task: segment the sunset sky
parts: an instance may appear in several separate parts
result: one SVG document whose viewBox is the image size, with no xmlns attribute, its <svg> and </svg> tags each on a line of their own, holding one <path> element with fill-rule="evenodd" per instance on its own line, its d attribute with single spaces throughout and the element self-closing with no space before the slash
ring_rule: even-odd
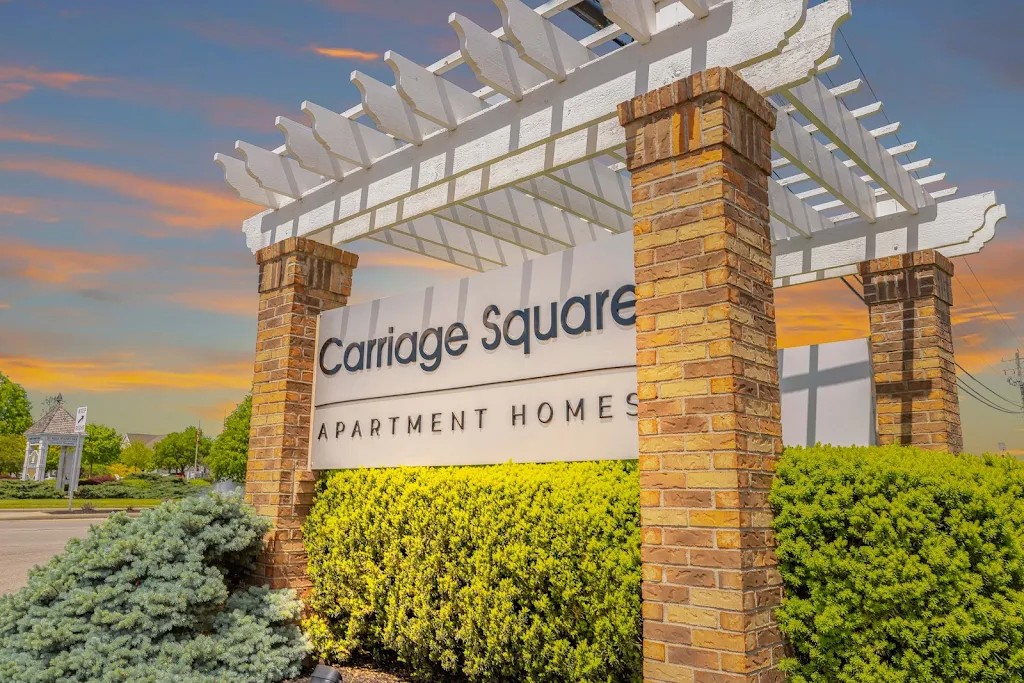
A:
<svg viewBox="0 0 1024 683">
<path fill-rule="evenodd" d="M 307 99 L 341 112 L 359 100 L 347 76 L 356 68 L 389 83 L 393 77 L 379 55 L 391 48 L 426 65 L 458 48 L 446 16 L 456 10 L 492 29 L 501 19 L 490 0 L 179 0 L 170 4 L 132 0 L 0 0 L 0 370 L 25 386 L 37 407 L 45 396 L 62 391 L 70 406 L 89 405 L 91 419 L 130 432 L 161 433 L 201 421 L 211 433 L 250 386 L 255 332 L 256 268 L 240 231 L 241 220 L 257 211 L 226 188 L 213 152 L 231 152 L 236 138 L 273 148 L 283 141 L 273 122 L 278 114 L 301 120 L 300 103 Z M 1006 383 L 998 362 L 1024 346 L 1024 220 L 1021 113 L 1024 109 L 1024 5 L 1018 0 L 967 3 L 960 0 L 853 0 L 854 15 L 843 32 L 891 121 L 902 121 L 901 140 L 921 142 L 912 159 L 934 157 L 933 173 L 945 171 L 961 195 L 995 189 L 1010 211 L 993 242 L 979 255 L 956 260 L 954 331 L 958 361 L 985 384 L 1018 403 L 1021 396 Z M 838 281 L 776 292 L 781 347 L 867 336 L 867 313 L 862 303 Z M 354 298 L 363 302 L 464 272 L 399 252 L 355 245 L 362 258 L 355 280 Z M 995 450 L 999 441 L 1024 454 L 1024 417 L 996 413 L 961 394 L 967 450 Z M 837 41 L 845 64 L 831 76 L 836 84 L 861 76 L 846 42 Z M 856 107 L 873 101 L 867 90 L 850 101 Z M 881 114 L 868 121 L 873 128 L 885 123 Z"/>
</svg>

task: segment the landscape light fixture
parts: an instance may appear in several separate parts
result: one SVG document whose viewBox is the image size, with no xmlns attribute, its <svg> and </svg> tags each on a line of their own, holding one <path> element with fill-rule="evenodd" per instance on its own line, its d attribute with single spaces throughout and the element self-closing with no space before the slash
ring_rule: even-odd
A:
<svg viewBox="0 0 1024 683">
<path fill-rule="evenodd" d="M 311 677 L 310 683 L 341 683 L 343 680 L 341 672 L 334 668 L 323 664 L 318 664 Z"/>
</svg>

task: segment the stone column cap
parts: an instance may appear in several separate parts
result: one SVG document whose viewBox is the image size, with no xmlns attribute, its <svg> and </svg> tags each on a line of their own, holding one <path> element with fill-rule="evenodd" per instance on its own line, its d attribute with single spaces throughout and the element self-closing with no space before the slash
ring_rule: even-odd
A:
<svg viewBox="0 0 1024 683">
<path fill-rule="evenodd" d="M 341 263 L 346 266 L 356 267 L 358 263 L 358 255 L 333 246 L 320 243 L 304 237 L 291 237 L 259 250 L 256 254 L 256 264 L 262 264 L 292 253 L 305 253 L 317 258 L 333 262 Z"/>
<path fill-rule="evenodd" d="M 859 271 L 862 276 L 929 266 L 934 266 L 949 275 L 954 275 L 954 265 L 949 259 L 939 252 L 933 249 L 927 249 L 906 254 L 883 257 L 859 263 Z"/>
<path fill-rule="evenodd" d="M 624 127 L 640 119 L 651 116 L 701 97 L 718 93 L 728 95 L 745 106 L 773 129 L 776 124 L 777 113 L 773 105 L 752 87 L 727 67 L 714 67 L 682 79 L 653 91 L 635 97 L 618 105 L 618 114 L 620 125 Z"/>
</svg>

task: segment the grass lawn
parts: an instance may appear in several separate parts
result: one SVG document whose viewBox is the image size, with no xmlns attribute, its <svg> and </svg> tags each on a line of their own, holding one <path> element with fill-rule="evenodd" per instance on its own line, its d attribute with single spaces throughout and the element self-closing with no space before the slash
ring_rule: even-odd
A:
<svg viewBox="0 0 1024 683">
<path fill-rule="evenodd" d="M 163 501 L 152 499 L 74 499 L 73 508 L 80 508 L 87 503 L 98 509 L 122 508 L 130 506 L 135 508 L 157 506 Z M 17 499 L 15 500 L 0 500 L 0 510 L 21 509 L 67 509 L 68 503 L 66 499 Z"/>
</svg>

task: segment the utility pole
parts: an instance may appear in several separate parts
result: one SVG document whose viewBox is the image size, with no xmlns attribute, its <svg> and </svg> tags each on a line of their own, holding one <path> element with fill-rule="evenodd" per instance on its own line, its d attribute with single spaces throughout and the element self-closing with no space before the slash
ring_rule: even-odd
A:
<svg viewBox="0 0 1024 683">
<path fill-rule="evenodd" d="M 1022 359 L 1019 349 L 1015 355 L 1015 359 L 1002 362 L 1007 363 L 1012 363 L 1016 366 L 1006 371 L 1007 376 L 1007 380 L 1010 385 L 1015 386 L 1019 389 L 1021 396 L 1021 404 L 1024 405 L 1024 366 L 1022 366 Z"/>
<path fill-rule="evenodd" d="M 195 453 L 193 473 L 195 474 L 198 469 L 198 452 L 199 444 L 201 436 L 201 419 L 198 422 L 198 427 L 196 432 Z"/>
</svg>

